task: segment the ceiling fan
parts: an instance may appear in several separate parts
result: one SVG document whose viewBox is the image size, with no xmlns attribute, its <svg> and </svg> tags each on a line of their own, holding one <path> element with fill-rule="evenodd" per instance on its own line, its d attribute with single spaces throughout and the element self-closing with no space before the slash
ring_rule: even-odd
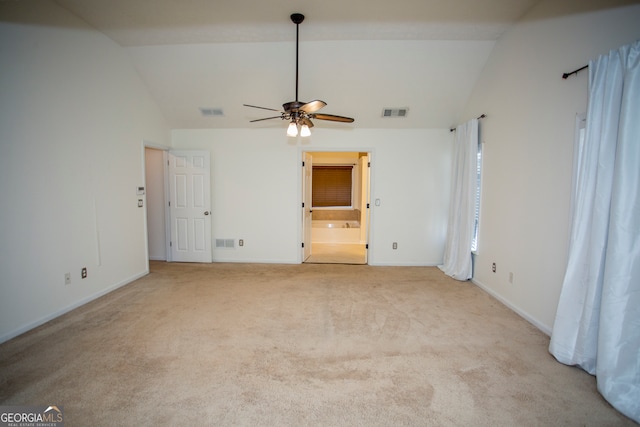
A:
<svg viewBox="0 0 640 427">
<path fill-rule="evenodd" d="M 310 135 L 310 128 L 313 127 L 312 119 L 349 123 L 355 122 L 353 118 L 328 114 L 321 114 L 316 112 L 328 105 L 323 101 L 319 100 L 315 100 L 308 102 L 302 102 L 298 100 L 298 61 L 299 39 L 299 24 L 302 23 L 305 17 L 299 13 L 295 13 L 290 16 L 293 23 L 296 24 L 296 78 L 295 101 L 291 101 L 284 104 L 282 110 L 275 109 L 246 104 L 243 106 L 279 112 L 278 116 L 269 117 L 249 121 L 254 122 L 279 118 L 290 122 L 287 132 L 287 136 L 297 136 L 298 132 L 298 127 L 300 127 L 300 135 L 304 137 Z"/>
</svg>

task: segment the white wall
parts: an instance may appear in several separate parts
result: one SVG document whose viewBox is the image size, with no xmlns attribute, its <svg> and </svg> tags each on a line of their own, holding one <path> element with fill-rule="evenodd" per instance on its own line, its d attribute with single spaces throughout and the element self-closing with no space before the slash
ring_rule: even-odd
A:
<svg viewBox="0 0 640 427">
<path fill-rule="evenodd" d="M 297 263 L 301 261 L 301 215 L 302 189 L 301 160 L 303 151 L 372 151 L 371 200 L 380 199 L 380 206 L 372 205 L 369 263 L 373 265 L 436 265 L 442 261 L 448 207 L 452 138 L 448 130 L 356 130 L 322 129 L 320 124 L 313 129 L 313 135 L 307 140 L 286 137 L 284 124 L 282 129 L 238 130 L 173 130 L 172 144 L 175 149 L 202 149 L 211 151 L 212 201 L 212 238 L 244 239 L 244 246 L 233 249 L 214 249 L 213 261 Z M 392 242 L 398 242 L 398 250 L 392 250 Z"/>
<path fill-rule="evenodd" d="M 143 184 L 143 140 L 166 145 L 169 134 L 158 111 L 122 48 L 48 0 L 27 2 L 1 2 L 0 8 L 0 192 L 2 199 L 0 206 L 0 341 L 3 341 L 144 274 L 148 268 L 145 256 L 144 209 L 137 207 L 136 187 Z M 88 268 L 88 278 L 80 280 L 81 267 Z M 72 283 L 65 286 L 64 275 L 71 272 Z"/>
<path fill-rule="evenodd" d="M 479 247 L 475 262 L 474 280 L 531 321 L 547 333 L 551 332 L 567 259 L 569 211 L 575 115 L 586 111 L 588 70 L 563 81 L 561 74 L 579 68 L 598 56 L 640 37 L 640 6 L 577 13 L 575 7 L 585 7 L 584 2 L 563 2 L 561 10 L 555 0 L 543 1 L 497 42 L 466 108 L 467 118 L 486 113 L 488 118 L 481 120 L 481 132 L 484 145 L 483 179 Z M 491 273 L 491 265 L 497 263 L 497 273 Z M 509 272 L 514 276 L 513 283 L 509 283 Z M 589 2 L 589 7 L 596 7 L 597 2 Z"/>
</svg>

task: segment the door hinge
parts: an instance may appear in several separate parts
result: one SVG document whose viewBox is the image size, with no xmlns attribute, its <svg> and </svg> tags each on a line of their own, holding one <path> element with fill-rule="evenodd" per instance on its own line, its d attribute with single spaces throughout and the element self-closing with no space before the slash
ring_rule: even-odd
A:
<svg viewBox="0 0 640 427">
<path fill-rule="evenodd" d="M 172 242 L 170 240 L 170 247 L 172 247 Z"/>
<path fill-rule="evenodd" d="M 371 168 L 369 167 L 371 167 L 371 162 L 368 162 L 367 167 Z"/>
<path fill-rule="evenodd" d="M 302 167 L 306 166 L 305 165 L 305 163 L 303 160 L 302 162 Z"/>
<path fill-rule="evenodd" d="M 168 204 L 169 208 L 171 206 L 171 202 L 169 200 Z"/>
<path fill-rule="evenodd" d="M 368 242 L 365 246 L 365 249 L 369 249 L 369 245 Z"/>
<path fill-rule="evenodd" d="M 302 242 L 301 247 L 304 248 L 304 242 Z"/>
<path fill-rule="evenodd" d="M 302 208 L 306 207 L 305 206 L 305 204 L 303 201 L 302 203 Z"/>
<path fill-rule="evenodd" d="M 368 209 L 370 208 L 370 204 L 368 202 L 366 205 L 367 210 Z"/>
</svg>

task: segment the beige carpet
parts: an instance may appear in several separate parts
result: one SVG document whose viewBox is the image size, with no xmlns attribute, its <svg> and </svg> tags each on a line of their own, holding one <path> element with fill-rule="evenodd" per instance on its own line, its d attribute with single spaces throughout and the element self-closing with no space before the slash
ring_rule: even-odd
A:
<svg viewBox="0 0 640 427">
<path fill-rule="evenodd" d="M 243 264 L 170 264 L 154 262 L 150 275 L 0 346 L 0 405 L 63 405 L 66 426 L 201 425 L 232 426 L 603 426 L 635 425 L 610 407 L 596 391 L 594 378 L 578 369 L 558 364 L 547 352 L 548 338 L 474 285 L 449 280 L 437 268 L 314 264 L 291 265 Z"/>
</svg>

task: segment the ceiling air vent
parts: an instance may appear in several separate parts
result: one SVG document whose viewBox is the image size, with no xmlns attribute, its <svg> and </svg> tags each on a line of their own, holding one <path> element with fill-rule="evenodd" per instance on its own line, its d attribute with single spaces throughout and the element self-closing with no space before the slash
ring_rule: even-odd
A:
<svg viewBox="0 0 640 427">
<path fill-rule="evenodd" d="M 382 117 L 384 118 L 399 117 L 406 117 L 408 113 L 409 108 L 384 108 L 382 113 Z"/>
<path fill-rule="evenodd" d="M 203 117 L 220 117 L 224 116 L 224 113 L 222 108 L 218 108 L 200 107 L 200 111 Z"/>
</svg>

